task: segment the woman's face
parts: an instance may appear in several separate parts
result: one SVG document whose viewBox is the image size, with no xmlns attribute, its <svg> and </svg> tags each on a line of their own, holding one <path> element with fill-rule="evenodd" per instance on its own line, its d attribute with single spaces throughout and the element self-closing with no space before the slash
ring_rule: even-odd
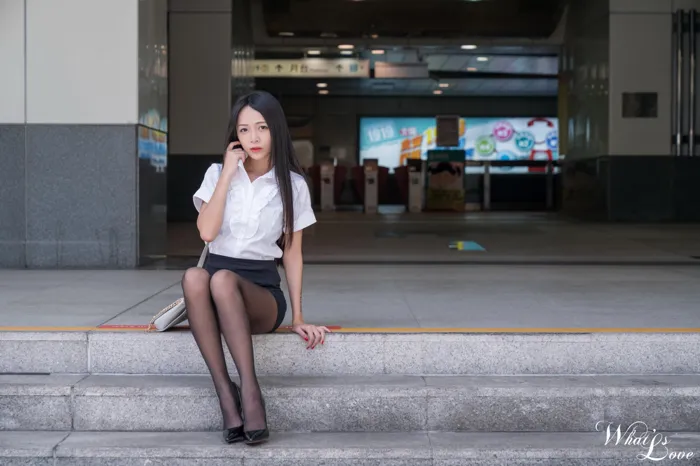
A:
<svg viewBox="0 0 700 466">
<path fill-rule="evenodd" d="M 270 156 L 271 150 L 272 140 L 270 131 L 262 115 L 257 111 L 246 105 L 241 111 L 238 118 L 237 131 L 237 136 L 244 150 L 248 156 L 256 160 L 262 160 Z"/>
</svg>

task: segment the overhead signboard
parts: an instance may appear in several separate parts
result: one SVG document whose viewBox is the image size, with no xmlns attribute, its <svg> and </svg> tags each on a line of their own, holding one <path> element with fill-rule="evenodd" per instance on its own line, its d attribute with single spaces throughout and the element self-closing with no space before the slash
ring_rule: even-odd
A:
<svg viewBox="0 0 700 466">
<path fill-rule="evenodd" d="M 312 59 L 266 59 L 254 60 L 252 64 L 252 76 L 257 77 L 302 78 L 370 78 L 369 60 L 345 59 L 326 59 L 314 58 Z"/>
</svg>

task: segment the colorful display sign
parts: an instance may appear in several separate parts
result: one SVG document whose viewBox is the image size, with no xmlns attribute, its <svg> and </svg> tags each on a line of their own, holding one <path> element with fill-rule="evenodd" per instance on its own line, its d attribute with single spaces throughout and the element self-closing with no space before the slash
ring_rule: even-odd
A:
<svg viewBox="0 0 700 466">
<path fill-rule="evenodd" d="M 167 157 L 168 153 L 167 140 L 167 133 L 140 126 L 138 128 L 138 155 L 140 159 L 149 160 L 151 165 L 156 168 L 156 172 L 165 172 L 167 165 Z"/>
<path fill-rule="evenodd" d="M 558 118 L 460 118 L 459 146 L 450 149 L 463 149 L 467 160 L 558 160 Z M 360 119 L 360 164 L 365 158 L 378 159 L 380 165 L 388 167 L 392 170 L 396 167 L 404 165 L 407 158 L 416 158 L 427 160 L 428 150 L 436 149 L 436 119 L 430 117 L 416 118 L 394 117 L 383 118 L 367 117 Z M 526 167 L 492 167 L 492 173 L 525 173 L 537 171 Z M 483 167 L 467 167 L 467 173 L 483 173 Z"/>
</svg>

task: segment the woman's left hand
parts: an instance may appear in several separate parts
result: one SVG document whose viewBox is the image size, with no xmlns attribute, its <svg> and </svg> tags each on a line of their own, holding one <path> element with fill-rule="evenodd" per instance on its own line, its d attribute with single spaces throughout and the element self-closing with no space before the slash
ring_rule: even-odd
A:
<svg viewBox="0 0 700 466">
<path fill-rule="evenodd" d="M 319 343 L 323 344 L 325 339 L 325 332 L 332 333 L 327 327 L 302 323 L 292 324 L 292 330 L 298 334 L 308 342 L 307 349 L 311 348 L 312 350 Z"/>
</svg>

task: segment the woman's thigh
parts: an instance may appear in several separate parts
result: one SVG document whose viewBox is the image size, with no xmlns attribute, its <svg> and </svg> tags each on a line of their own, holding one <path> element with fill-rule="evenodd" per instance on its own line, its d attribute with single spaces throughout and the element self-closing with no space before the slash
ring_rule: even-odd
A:
<svg viewBox="0 0 700 466">
<path fill-rule="evenodd" d="M 223 280 L 215 280 L 212 276 L 212 289 L 216 286 L 223 286 L 227 289 L 238 289 L 241 295 L 246 313 L 248 317 L 250 326 L 251 334 L 261 334 L 270 332 L 273 328 L 277 320 L 278 315 L 277 302 L 270 291 L 248 280 L 233 272 L 226 270 L 220 270 L 217 277 Z"/>
<path fill-rule="evenodd" d="M 245 279 L 241 279 L 241 292 L 245 305 L 246 311 L 249 317 L 252 334 L 261 334 L 270 332 L 276 323 L 278 316 L 278 306 L 277 301 L 269 290 Z"/>
</svg>

